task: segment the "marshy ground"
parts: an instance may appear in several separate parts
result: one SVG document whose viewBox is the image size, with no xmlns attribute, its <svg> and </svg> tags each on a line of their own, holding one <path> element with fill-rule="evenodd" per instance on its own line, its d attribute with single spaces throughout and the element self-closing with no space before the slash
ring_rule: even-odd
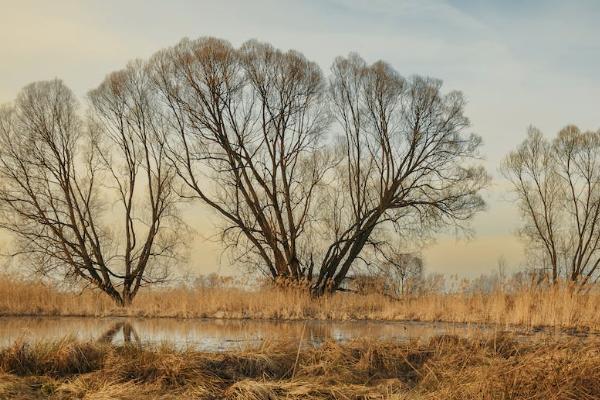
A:
<svg viewBox="0 0 600 400">
<path fill-rule="evenodd" d="M 393 300 L 382 295 L 341 293 L 313 299 L 304 291 L 269 288 L 246 290 L 235 288 L 164 288 L 141 292 L 130 308 L 120 308 L 92 292 L 65 292 L 40 284 L 0 279 L 0 335 L 6 338 L 0 347 L 0 399 L 247 399 L 252 400 L 309 399 L 600 399 L 600 293 L 596 287 L 582 292 L 566 286 L 527 288 L 490 292 L 430 293 Z M 168 339 L 180 335 L 220 336 L 224 328 L 228 338 L 238 331 L 237 324 L 259 326 L 255 331 L 268 330 L 259 341 L 242 341 L 233 346 L 222 346 L 221 352 Z M 465 334 L 455 331 L 399 336 L 396 331 L 404 320 L 424 321 L 438 327 L 441 321 L 490 327 Z M 90 332 L 59 340 L 64 334 L 50 334 L 56 326 L 68 327 L 65 321 L 78 322 L 75 332 Z M 160 332 L 171 343 L 161 346 L 147 339 L 151 332 Z M 361 326 L 338 342 L 341 323 Z M 24 321 L 30 334 L 11 336 Z M 174 325 L 171 334 L 163 334 L 162 324 Z M 39 336 L 33 328 L 38 325 L 49 334 Z M 125 339 L 113 341 L 111 335 L 116 332 Z M 121 321 L 133 321 L 129 328 Z"/>
<path fill-rule="evenodd" d="M 249 399 L 256 400 L 289 399 L 600 399 L 600 341 L 596 338 L 583 339 L 550 337 L 544 341 L 521 341 L 509 335 L 498 335 L 477 339 L 467 339 L 445 335 L 422 341 L 399 342 L 355 341 L 342 344 L 330 340 L 319 346 L 300 346 L 296 343 L 268 342 L 257 348 L 219 353 L 177 349 L 168 346 L 146 348 L 135 345 L 114 346 L 106 344 L 68 340 L 34 344 L 16 343 L 0 352 L 0 399 Z"/>
</svg>

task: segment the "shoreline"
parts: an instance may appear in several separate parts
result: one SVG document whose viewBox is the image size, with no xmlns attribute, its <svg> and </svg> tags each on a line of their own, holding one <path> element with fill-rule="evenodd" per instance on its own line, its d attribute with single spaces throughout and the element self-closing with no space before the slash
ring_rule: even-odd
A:
<svg viewBox="0 0 600 400">
<path fill-rule="evenodd" d="M 405 325 L 438 326 L 442 325 L 454 327 L 462 327 L 478 329 L 493 332 L 508 333 L 519 335 L 543 334 L 573 337 L 600 337 L 600 330 L 595 330 L 586 326 L 577 326 L 579 327 L 544 325 L 528 326 L 521 324 L 503 324 L 495 322 L 484 322 L 440 320 L 394 319 L 373 319 L 367 318 L 363 319 L 307 318 L 266 318 L 244 317 L 220 317 L 208 316 L 204 317 L 188 316 L 170 316 L 160 315 L 156 316 L 142 315 L 92 315 L 88 314 L 80 315 L 73 314 L 63 315 L 41 314 L 0 314 L 0 320 L 5 319 L 53 319 L 116 320 L 141 320 L 188 321 L 227 322 L 280 323 L 304 323 L 308 322 L 334 324 L 355 323 L 391 324 Z"/>
</svg>

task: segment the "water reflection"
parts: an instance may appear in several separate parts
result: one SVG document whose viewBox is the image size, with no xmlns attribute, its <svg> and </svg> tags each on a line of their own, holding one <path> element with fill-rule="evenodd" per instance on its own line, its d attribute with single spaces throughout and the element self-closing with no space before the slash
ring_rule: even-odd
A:
<svg viewBox="0 0 600 400">
<path fill-rule="evenodd" d="M 117 335 L 121 330 L 123 341 L 128 344 L 134 343 L 141 348 L 142 343 L 134 327 L 127 320 L 122 322 L 117 322 L 111 327 L 102 334 L 97 340 L 97 342 L 102 343 L 113 343 Z"/>
<path fill-rule="evenodd" d="M 290 321 L 282 322 L 274 321 L 244 320 L 162 319 L 154 318 L 136 319 L 114 318 L 88 318 L 66 317 L 60 318 L 6 317 L 0 319 L 0 347 L 7 346 L 17 340 L 35 341 L 56 340 L 69 336 L 79 340 L 108 342 L 117 344 L 130 343 L 138 345 L 169 343 L 179 347 L 191 347 L 202 350 L 218 351 L 241 348 L 251 345 L 257 345 L 267 340 L 277 340 L 300 341 L 301 337 L 305 343 L 317 344 L 327 340 L 345 341 L 350 339 L 363 338 L 394 340 L 406 340 L 416 338 L 426 339 L 432 336 L 449 333 L 464 336 L 480 333 L 483 328 L 458 324 L 399 322 L 357 321 L 348 322 L 330 321 Z"/>
</svg>

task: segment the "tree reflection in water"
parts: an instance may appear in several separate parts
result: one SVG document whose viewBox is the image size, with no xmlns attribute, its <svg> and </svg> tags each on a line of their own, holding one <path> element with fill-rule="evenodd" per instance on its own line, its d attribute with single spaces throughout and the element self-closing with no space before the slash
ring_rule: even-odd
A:
<svg viewBox="0 0 600 400">
<path fill-rule="evenodd" d="M 103 343 L 111 344 L 120 331 L 122 331 L 123 340 L 125 344 L 129 344 L 133 343 L 139 347 L 142 346 L 140 338 L 137 333 L 133 326 L 129 322 L 125 321 L 121 321 L 115 323 L 98 338 L 96 342 Z"/>
</svg>

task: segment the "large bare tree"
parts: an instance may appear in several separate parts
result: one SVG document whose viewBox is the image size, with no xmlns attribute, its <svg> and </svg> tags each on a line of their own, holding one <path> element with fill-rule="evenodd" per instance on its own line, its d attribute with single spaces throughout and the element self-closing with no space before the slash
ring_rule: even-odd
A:
<svg viewBox="0 0 600 400">
<path fill-rule="evenodd" d="M 340 285 L 367 244 L 378 245 L 377 231 L 384 226 L 400 235 L 400 240 L 409 241 L 411 235 L 422 234 L 449 224 L 458 224 L 469 219 L 485 205 L 478 192 L 488 181 L 485 171 L 474 163 L 481 138 L 465 132 L 470 123 L 464 115 L 464 100 L 460 92 L 441 93 L 441 81 L 428 78 L 416 77 L 406 80 L 387 64 L 380 61 L 368 66 L 357 54 L 346 58 L 339 58 L 333 63 L 329 87 L 330 98 L 333 112 L 343 133 L 339 145 L 343 157 L 333 186 L 336 208 L 332 243 L 325 252 L 313 289 L 317 294 Z"/>
<path fill-rule="evenodd" d="M 79 118 L 77 102 L 71 91 L 59 80 L 34 83 L 24 88 L 13 105 L 4 107 L 0 115 L 0 226 L 15 234 L 19 248 L 16 253 L 27 257 L 40 272 L 53 275 L 60 274 L 106 292 L 119 305 L 129 305 L 140 288 L 146 284 L 162 280 L 166 277 L 166 261 L 173 258 L 178 241 L 174 228 L 177 222 L 174 205 L 177 198 L 172 191 L 173 171 L 166 165 L 164 148 L 159 137 L 163 122 L 154 117 L 145 74 L 140 65 L 133 65 L 125 70 L 108 76 L 99 88 L 90 93 L 92 109 L 89 124 Z"/>
<path fill-rule="evenodd" d="M 219 212 L 226 222 L 221 236 L 243 256 L 258 263 L 275 278 L 281 277 L 309 281 L 314 294 L 337 289 L 367 244 L 377 243 L 376 234 L 387 223 L 398 233 L 421 232 L 466 220 L 484 206 L 479 191 L 488 179 L 482 168 L 472 165 L 480 143 L 478 136 L 465 134 L 469 122 L 463 114 L 464 100 L 458 91 L 442 95 L 440 81 L 423 78 L 404 79 L 382 61 L 368 67 L 358 56 L 336 60 L 328 83 L 317 66 L 296 52 L 282 52 L 266 44 L 251 41 L 236 49 L 223 40 L 203 38 L 195 41 L 185 40 L 174 47 L 158 52 L 150 62 L 154 83 L 163 100 L 163 114 L 171 121 L 172 133 L 168 138 L 171 160 L 189 196 L 199 198 Z M 341 135 L 331 134 L 330 120 L 338 119 Z"/>
<path fill-rule="evenodd" d="M 561 275 L 568 280 L 584 284 L 598 279 L 600 262 L 600 132 L 581 132 L 576 126 L 569 126 L 560 131 L 553 141 L 546 139 L 538 129 L 531 128 L 525 141 L 504 160 L 501 171 L 510 181 L 518 198 L 524 220 L 522 232 L 532 245 L 542 249 L 543 259 L 547 260 L 552 273 L 553 282 L 557 282 Z"/>
<path fill-rule="evenodd" d="M 225 41 L 209 38 L 192 41 L 185 40 L 174 47 L 156 54 L 150 62 L 156 86 L 162 96 L 173 130 L 168 138 L 171 160 L 189 195 L 201 199 L 215 209 L 224 219 L 222 237 L 238 257 L 264 268 L 273 277 L 289 277 L 297 280 L 308 274 L 312 264 L 304 258 L 309 239 L 306 234 L 314 220 L 315 193 L 332 164 L 324 145 L 324 135 L 328 122 L 325 104 L 325 82 L 319 67 L 296 52 L 284 53 L 265 44 L 250 41 L 237 50 Z"/>
</svg>

